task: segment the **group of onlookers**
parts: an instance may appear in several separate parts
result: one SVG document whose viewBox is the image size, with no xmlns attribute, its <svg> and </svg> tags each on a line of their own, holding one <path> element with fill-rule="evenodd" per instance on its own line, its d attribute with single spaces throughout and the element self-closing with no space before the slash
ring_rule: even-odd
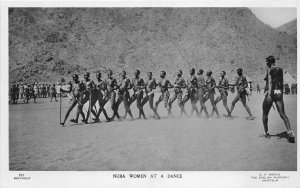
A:
<svg viewBox="0 0 300 188">
<path fill-rule="evenodd" d="M 23 103 L 28 103 L 30 99 L 33 99 L 35 103 L 36 102 L 36 98 L 47 98 L 51 97 L 51 103 L 54 97 L 56 101 L 56 95 L 59 93 L 56 91 L 59 91 L 58 86 L 60 86 L 60 83 L 57 84 L 53 83 L 54 84 L 48 83 L 37 83 L 29 84 L 17 83 L 13 83 L 10 87 L 9 93 L 10 97 L 10 102 L 13 104 L 17 104 L 19 100 L 19 99 L 23 99 Z"/>
</svg>

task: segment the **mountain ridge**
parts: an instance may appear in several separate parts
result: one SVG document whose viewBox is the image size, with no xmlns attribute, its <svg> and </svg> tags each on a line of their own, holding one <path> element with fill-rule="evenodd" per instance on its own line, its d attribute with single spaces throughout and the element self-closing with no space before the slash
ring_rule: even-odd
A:
<svg viewBox="0 0 300 188">
<path fill-rule="evenodd" d="M 280 31 L 285 32 L 295 37 L 297 37 L 297 19 L 295 19 L 293 20 L 288 22 L 276 28 L 276 29 Z"/>
<path fill-rule="evenodd" d="M 124 68 L 131 74 L 137 68 L 143 72 L 152 71 L 156 77 L 160 70 L 167 70 L 170 74 L 181 68 L 186 76 L 190 67 L 201 68 L 205 70 L 212 69 L 216 78 L 221 70 L 228 72 L 229 77 L 235 76 L 237 68 L 242 67 L 249 76 L 257 81 L 261 81 L 265 73 L 265 56 L 274 55 L 277 59 L 278 65 L 296 76 L 297 56 L 297 39 L 285 33 L 272 28 L 262 22 L 247 8 L 68 8 L 57 9 L 53 8 L 9 8 L 9 74 L 10 82 L 17 81 L 57 81 L 62 77 L 67 77 L 73 73 L 82 73 L 86 71 L 97 72 L 111 69 L 118 72 Z"/>
</svg>

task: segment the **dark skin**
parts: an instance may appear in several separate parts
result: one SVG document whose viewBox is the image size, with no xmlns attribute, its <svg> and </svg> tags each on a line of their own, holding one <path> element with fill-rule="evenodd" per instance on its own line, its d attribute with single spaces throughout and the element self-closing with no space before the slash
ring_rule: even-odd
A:
<svg viewBox="0 0 300 188">
<path fill-rule="evenodd" d="M 152 78 L 152 72 L 148 72 L 147 76 L 148 78 L 148 79 L 145 84 L 145 87 L 144 88 L 146 92 L 146 96 L 143 99 L 141 105 L 144 106 L 149 100 L 150 109 L 152 109 L 156 117 L 156 119 L 160 119 L 160 117 L 153 105 L 154 99 L 154 93 L 150 93 L 152 94 L 149 93 L 153 91 L 152 90 L 156 89 L 157 83 L 156 85 L 155 79 Z"/>
<path fill-rule="evenodd" d="M 270 61 L 268 63 L 268 60 L 266 66 L 267 64 L 268 71 L 266 79 L 266 93 L 265 98 L 263 104 L 263 117 L 262 119 L 264 127 L 265 135 L 269 137 L 268 128 L 268 115 L 273 103 L 274 102 L 277 108 L 277 110 L 280 116 L 283 120 L 287 129 L 288 134 L 290 137 L 294 137 L 294 133 L 292 132 L 289 120 L 285 113 L 283 98 L 282 97 L 283 92 L 282 89 L 277 88 L 276 91 L 272 83 L 273 79 L 282 80 L 282 75 L 276 74 L 277 78 L 274 77 L 276 76 L 271 77 L 271 73 L 269 73 L 275 69 L 275 59 L 274 62 Z M 282 96 L 281 97 L 276 98 L 276 93 L 280 94 Z"/>
<path fill-rule="evenodd" d="M 77 123 L 79 118 L 79 113 L 83 117 L 82 122 L 87 124 L 88 123 L 86 119 L 84 117 L 83 108 L 84 104 L 90 100 L 90 92 L 86 90 L 81 94 L 81 97 L 79 99 L 78 107 L 77 109 L 76 118 L 71 120 L 73 122 Z M 84 78 L 87 83 L 88 81 L 89 83 L 90 79 L 89 75 L 84 75 Z M 89 109 L 90 111 L 90 108 Z"/>
<path fill-rule="evenodd" d="M 73 92 L 72 101 L 71 99 L 71 104 L 68 109 L 65 115 L 64 121 L 60 123 L 63 126 L 65 126 L 65 123 L 70 113 L 73 109 L 78 103 L 80 99 L 80 91 L 79 87 L 76 87 L 74 88 L 73 84 L 70 84 L 69 90 L 65 90 L 61 88 L 60 89 L 61 92 L 65 92 L 69 93 Z M 73 77 L 73 80 L 75 84 L 76 85 L 80 84 L 79 79 L 78 81 L 78 77 Z M 82 116 L 84 120 L 84 115 L 82 112 L 81 116 L 82 114 Z"/>
<path fill-rule="evenodd" d="M 160 102 L 164 100 L 166 101 L 165 106 L 165 108 L 168 108 L 168 103 L 167 103 L 169 95 L 168 96 L 169 92 L 168 94 L 168 88 L 173 88 L 172 83 L 171 85 L 170 81 L 165 78 L 166 77 L 166 73 L 165 72 L 161 72 L 160 76 L 162 80 L 160 81 L 158 85 L 160 86 L 162 93 L 158 100 L 156 101 L 155 105 L 155 109 L 157 112 L 157 108 Z M 170 112 L 168 109 L 168 116 L 171 116 Z"/>
<path fill-rule="evenodd" d="M 208 98 L 210 99 L 211 104 L 213 108 L 213 112 L 216 112 L 218 118 L 220 118 L 219 113 L 216 106 L 214 98 L 214 93 L 215 95 L 214 89 L 216 88 L 216 84 L 213 78 L 211 77 L 212 73 L 211 71 L 208 71 L 207 74 L 208 79 L 206 80 L 208 89 L 206 90 Z"/>
<path fill-rule="evenodd" d="M 182 73 L 180 72 L 177 73 L 177 78 L 174 84 L 175 90 L 175 95 L 170 99 L 169 104 L 169 110 L 171 114 L 172 112 L 171 113 L 172 105 L 172 104 L 176 99 L 178 95 L 181 95 L 182 98 L 182 94 L 181 88 L 182 89 L 187 87 L 185 81 L 181 81 Z M 180 102 L 178 98 L 178 106 L 180 107 L 181 111 L 181 115 L 185 114 L 187 117 L 187 114 L 184 108 L 184 107 L 182 99 L 181 100 Z M 180 81 L 182 82 L 179 82 Z"/>
<path fill-rule="evenodd" d="M 189 94 L 185 96 L 183 100 L 183 104 L 185 104 L 190 98 L 192 107 L 191 111 L 191 115 L 192 115 L 194 111 L 195 111 L 198 116 L 200 115 L 196 105 L 198 99 L 197 90 L 196 92 L 197 86 L 193 84 L 191 79 L 195 76 L 195 69 L 190 69 L 189 74 L 190 72 L 190 80 L 188 82 L 187 89 L 188 87 Z M 196 82 L 198 81 L 196 80 L 195 80 Z"/>
<path fill-rule="evenodd" d="M 121 119 L 118 113 L 118 107 L 116 103 L 115 99 L 111 98 L 115 93 L 115 89 L 116 90 L 119 88 L 117 82 L 112 76 L 112 74 L 113 74 L 111 70 L 109 70 L 107 76 L 108 77 L 106 81 L 106 85 L 107 93 L 111 96 L 107 96 L 112 100 L 112 105 L 111 107 L 114 113 L 113 117 L 109 119 L 113 120 L 115 116 L 116 118 L 117 116 L 118 120 L 122 120 Z"/>
<path fill-rule="evenodd" d="M 198 82 L 198 97 L 200 104 L 201 109 L 200 112 L 199 116 L 201 116 L 203 110 L 205 112 L 206 116 L 206 118 L 209 118 L 209 113 L 208 115 L 207 109 L 205 105 L 205 103 L 208 98 L 207 99 L 205 95 L 206 91 L 206 85 L 204 77 L 202 76 L 203 72 L 203 70 L 199 69 L 197 73 L 199 76 L 197 80 Z"/>
<path fill-rule="evenodd" d="M 223 105 L 229 115 L 230 111 L 227 104 L 227 98 L 228 94 L 226 90 L 230 89 L 229 88 L 229 85 L 227 81 L 227 83 L 223 83 L 223 85 L 221 85 L 222 82 L 225 78 L 225 73 L 223 72 L 221 72 L 220 76 L 222 80 L 219 84 L 218 86 L 220 93 L 220 95 L 216 98 L 215 103 L 215 105 L 222 100 L 223 104 Z M 213 113 L 215 111 L 212 111 L 212 115 Z"/>
<path fill-rule="evenodd" d="M 238 102 L 240 98 L 241 100 L 243 105 L 247 111 L 249 115 L 251 120 L 254 119 L 254 118 L 246 102 L 246 93 L 245 88 L 249 87 L 247 82 L 242 82 L 241 85 L 239 85 L 238 91 L 236 96 L 232 102 L 231 109 L 230 107 L 230 112 L 227 116 L 232 118 L 232 116 L 231 115 L 237 101 Z M 239 77 L 237 81 L 236 83 L 230 84 L 228 85 L 233 86 L 234 86 L 238 85 L 240 80 L 239 79 L 241 79 L 243 75 L 243 71 L 238 69 L 237 72 L 237 73 Z"/>
<path fill-rule="evenodd" d="M 90 116 L 90 110 L 92 113 L 96 118 L 95 117 L 95 122 L 99 122 L 99 117 L 101 112 L 103 112 L 105 117 L 109 122 L 109 117 L 108 117 L 105 109 L 104 108 L 105 103 L 106 105 L 106 101 L 103 100 L 103 94 L 100 92 L 105 88 L 94 88 L 90 93 L 90 104 L 85 121 L 86 122 L 88 122 L 89 114 Z M 99 108 L 99 110 L 97 114 L 94 109 L 93 110 L 92 106 L 93 108 L 98 100 Z M 98 82 L 102 81 L 101 78 L 101 73 L 99 76 L 99 73 L 97 78 Z M 93 82 L 91 84 L 95 86 L 92 87 L 97 87 L 94 84 Z"/>
<path fill-rule="evenodd" d="M 139 110 L 139 115 L 137 119 L 141 119 L 141 117 L 142 115 L 145 120 L 146 118 L 145 114 L 144 112 L 142 103 L 143 95 L 143 90 L 142 90 L 145 86 L 143 79 L 140 79 L 139 74 L 140 76 L 140 72 L 139 71 L 135 71 L 134 76 L 135 74 L 135 77 L 132 82 L 133 90 L 134 88 L 134 93 L 131 97 L 130 102 L 131 105 L 136 99 L 137 103 L 137 107 Z"/>
<path fill-rule="evenodd" d="M 102 85 L 98 85 L 98 93 L 97 98 L 99 106 L 99 109 L 95 117 L 95 122 L 99 122 L 100 121 L 99 118 L 102 111 L 107 121 L 110 121 L 110 118 L 108 116 L 106 111 L 104 107 L 107 102 L 108 102 L 105 98 L 102 93 L 102 91 L 105 91 L 105 86 L 103 82 L 104 82 L 101 78 L 101 74 L 98 74 L 97 76 L 98 84 L 103 83 Z M 94 110 L 92 109 L 92 113 L 94 114 L 96 112 L 93 112 Z"/>
<path fill-rule="evenodd" d="M 125 114 L 123 118 L 126 119 L 127 113 L 130 115 L 131 119 L 132 120 L 133 120 L 133 116 L 130 107 L 130 98 L 128 90 L 129 90 L 133 87 L 132 86 L 129 79 L 126 77 L 126 73 L 124 70 L 122 73 L 122 78 L 123 80 L 118 87 L 119 89 L 119 94 L 120 94 L 118 99 L 116 103 L 117 106 L 119 106 L 121 102 L 123 102 L 125 110 Z"/>
</svg>

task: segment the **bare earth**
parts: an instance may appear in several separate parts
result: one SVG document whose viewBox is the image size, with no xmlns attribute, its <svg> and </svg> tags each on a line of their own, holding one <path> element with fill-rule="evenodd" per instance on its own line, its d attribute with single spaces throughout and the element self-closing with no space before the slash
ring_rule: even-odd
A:
<svg viewBox="0 0 300 188">
<path fill-rule="evenodd" d="M 240 101 L 233 112 L 235 117 L 232 121 L 226 118 L 209 120 L 195 117 L 178 117 L 179 111 L 176 100 L 173 106 L 174 119 L 163 118 L 159 120 L 150 119 L 144 120 L 104 122 L 89 125 L 81 124 L 75 125 L 68 121 L 63 129 L 59 124 L 59 102 L 50 103 L 50 99 L 37 99 L 37 103 L 9 105 L 9 154 L 10 170 L 43 171 L 67 170 L 78 171 L 82 170 L 109 171 L 127 170 L 132 171 L 177 171 L 241 171 L 297 171 L 297 144 L 288 143 L 287 139 L 279 136 L 272 136 L 269 140 L 258 136 L 263 132 L 262 119 L 261 121 L 263 95 L 254 94 L 248 103 L 256 119 L 252 121 L 244 119 L 248 116 Z M 286 112 L 290 120 L 292 128 L 297 133 L 297 100 L 296 95 L 284 96 Z M 269 120 L 270 133 L 274 135 L 287 131 L 277 111 L 271 109 Z M 62 118 L 68 107 L 68 99 L 64 97 L 62 105 Z M 158 112 L 164 117 L 166 113 L 161 102 Z M 225 113 L 225 109 L 220 101 L 218 108 L 221 115 Z M 152 114 L 147 103 L 144 109 L 148 117 Z M 136 118 L 138 114 L 135 102 L 131 108 Z M 69 118 L 74 118 L 76 109 L 74 109 Z M 190 113 L 190 101 L 185 108 Z M 211 112 L 211 106 L 208 100 L 206 105 Z M 121 105 L 120 114 L 124 114 L 122 103 Z M 233 97 L 231 93 L 228 98 L 231 103 Z M 102 114 L 100 120 L 104 120 Z"/>
</svg>

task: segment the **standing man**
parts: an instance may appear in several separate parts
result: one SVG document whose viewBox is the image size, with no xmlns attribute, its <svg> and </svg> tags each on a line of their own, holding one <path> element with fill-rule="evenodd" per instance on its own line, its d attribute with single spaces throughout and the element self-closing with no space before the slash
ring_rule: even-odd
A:
<svg viewBox="0 0 300 188">
<path fill-rule="evenodd" d="M 172 115 L 171 108 L 172 110 L 172 104 L 176 99 L 177 97 L 179 108 L 180 106 L 181 112 L 181 117 L 184 113 L 187 117 L 186 111 L 185 111 L 182 99 L 183 91 L 182 93 L 182 88 L 186 88 L 186 83 L 184 79 L 182 77 L 182 70 L 179 70 L 177 73 L 177 77 L 174 83 L 174 87 L 175 87 L 174 91 L 175 93 L 172 97 L 169 102 L 169 110 Z"/>
<path fill-rule="evenodd" d="M 294 143 L 295 141 L 295 135 L 294 133 L 291 129 L 289 120 L 285 113 L 284 107 L 283 96 L 283 72 L 282 68 L 275 66 L 275 58 L 272 56 L 270 56 L 266 58 L 267 66 L 268 67 L 267 74 L 264 80 L 266 81 L 266 93 L 265 98 L 263 102 L 263 116 L 264 134 L 265 137 L 270 137 L 268 130 L 268 115 L 273 103 L 274 102 L 280 115 L 280 116 L 283 120 L 287 129 L 287 133 L 289 142 Z"/>
<path fill-rule="evenodd" d="M 112 70 L 109 70 L 107 75 L 107 79 L 105 80 L 106 90 L 106 99 L 110 101 L 111 103 L 111 107 L 114 113 L 113 117 L 111 118 L 113 121 L 114 117 L 117 117 L 120 122 L 121 119 L 118 113 L 118 108 L 116 104 L 116 94 L 115 90 L 119 88 L 118 87 L 117 80 L 111 75 L 113 74 Z"/>
<path fill-rule="evenodd" d="M 187 84 L 188 94 L 184 97 L 183 101 L 183 105 L 190 99 L 192 107 L 191 114 L 192 115 L 194 111 L 196 112 L 199 117 L 199 112 L 197 108 L 196 104 L 198 100 L 197 89 L 197 79 L 195 75 L 195 69 L 193 68 L 191 68 L 189 72 L 190 73 L 190 77 L 187 82 Z"/>
<path fill-rule="evenodd" d="M 230 109 L 230 114 L 229 112 L 228 117 L 232 118 L 232 116 L 231 115 L 236 103 L 240 98 L 241 100 L 243 105 L 247 111 L 250 117 L 246 119 L 250 120 L 254 120 L 254 118 L 246 102 L 246 94 L 247 96 L 246 88 L 248 87 L 248 83 L 246 78 L 243 74 L 243 71 L 240 67 L 237 71 L 238 77 L 237 75 L 236 80 L 234 84 L 228 84 L 231 86 L 237 86 L 237 94 L 233 101 Z"/>
<path fill-rule="evenodd" d="M 100 122 L 100 121 L 99 117 L 102 111 L 107 121 L 110 121 L 110 118 L 108 116 L 106 111 L 104 107 L 107 102 L 108 102 L 104 96 L 104 92 L 106 91 L 106 85 L 105 81 L 101 79 L 101 73 L 97 73 L 96 76 L 98 82 L 96 86 L 98 91 L 97 94 L 97 98 L 99 106 L 99 109 L 96 115 L 95 122 Z M 93 112 L 94 110 L 92 109 L 92 113 L 94 114 L 96 112 Z"/>
<path fill-rule="evenodd" d="M 204 70 L 203 69 L 199 69 L 197 73 L 198 75 L 197 81 L 198 87 L 198 97 L 200 104 L 201 109 L 200 112 L 199 116 L 201 116 L 202 111 L 204 110 L 205 114 L 206 114 L 206 118 L 209 118 L 210 117 L 207 111 L 207 109 L 205 105 L 206 100 L 207 100 L 205 96 L 206 90 L 206 84 L 205 79 L 203 75 Z"/>
<path fill-rule="evenodd" d="M 227 104 L 227 98 L 228 94 L 227 90 L 229 89 L 229 85 L 228 81 L 225 77 L 226 73 L 225 71 L 222 71 L 220 75 L 221 79 L 219 81 L 218 87 L 220 95 L 216 98 L 215 103 L 216 106 L 218 102 L 222 100 L 223 104 L 223 105 L 229 115 L 230 111 Z"/>
<path fill-rule="evenodd" d="M 92 109 L 96 102 L 97 102 L 98 98 L 98 88 L 97 90 L 96 85 L 92 79 L 90 79 L 90 74 L 88 71 L 84 76 L 85 77 L 86 93 L 85 91 L 86 95 L 85 100 L 89 101 L 89 105 L 88 110 L 85 121 L 87 124 L 91 111 L 94 115 L 96 119 L 97 113 Z M 85 102 L 86 101 L 82 102 L 85 103 Z"/>
<path fill-rule="evenodd" d="M 136 70 L 134 74 L 135 76 L 132 80 L 132 86 L 134 93 L 131 97 L 130 100 L 130 104 L 132 104 L 136 99 L 137 103 L 137 107 L 139 110 L 139 114 L 138 119 L 141 119 L 141 114 L 145 120 L 146 118 L 146 117 L 143 110 L 143 106 L 141 105 L 143 97 L 143 90 L 142 90 L 145 86 L 144 80 L 138 76 L 140 76 L 140 71 L 138 70 Z"/>
<path fill-rule="evenodd" d="M 24 103 L 28 103 L 31 97 L 31 88 L 30 90 L 31 86 L 29 83 L 25 88 L 24 86 Z"/>
<path fill-rule="evenodd" d="M 88 102 L 90 99 L 90 94 L 91 92 L 94 88 L 95 87 L 93 82 L 90 78 L 90 74 L 91 73 L 87 72 L 85 73 L 84 74 L 84 81 L 81 82 L 82 85 L 84 85 L 84 90 L 80 93 L 80 97 L 79 97 L 77 110 L 75 119 L 71 119 L 70 121 L 76 123 L 78 123 L 79 116 L 81 113 L 82 118 L 82 122 L 86 124 L 88 123 L 83 112 L 83 108 L 86 102 Z M 90 108 L 90 105 L 89 106 Z"/>
<path fill-rule="evenodd" d="M 211 70 L 207 71 L 206 89 L 207 88 L 206 90 L 208 98 L 210 99 L 213 110 L 212 111 L 212 116 L 215 111 L 217 115 L 217 118 L 220 118 L 219 113 L 216 106 L 214 98 L 215 93 L 216 83 L 213 77 L 212 76 L 212 72 Z"/>
<path fill-rule="evenodd" d="M 11 102 L 13 104 L 17 104 L 17 88 L 16 84 L 13 84 L 10 90 Z"/>
<path fill-rule="evenodd" d="M 161 101 L 164 101 L 164 107 L 168 110 L 168 116 L 170 117 L 171 113 L 170 115 L 168 108 L 168 102 L 170 95 L 169 91 L 168 90 L 168 89 L 173 87 L 168 79 L 166 79 L 166 73 L 165 71 L 161 71 L 160 75 L 161 79 L 158 83 L 158 85 L 160 88 L 162 93 L 158 100 L 156 101 L 155 106 L 155 111 L 157 111 L 158 106 Z"/>
<path fill-rule="evenodd" d="M 149 101 L 150 108 L 152 109 L 155 115 L 156 119 L 160 119 L 160 117 L 157 112 L 153 105 L 154 98 L 154 94 L 153 90 L 156 89 L 157 84 L 156 83 L 155 79 L 153 78 L 152 77 L 152 72 L 148 72 L 147 77 L 147 79 L 145 81 L 145 89 L 146 95 L 144 99 L 143 100 L 141 105 L 143 106 Z"/>
<path fill-rule="evenodd" d="M 128 89 L 129 91 L 132 87 L 130 80 L 127 76 L 126 78 L 126 72 L 124 69 L 122 72 L 122 80 L 119 86 L 118 95 L 119 96 L 117 102 L 116 101 L 117 109 L 122 101 L 123 102 L 125 110 L 125 114 L 124 119 L 126 118 L 127 114 L 127 112 L 130 116 L 132 121 L 134 119 L 130 108 L 130 95 Z"/>
<path fill-rule="evenodd" d="M 71 104 L 68 109 L 65 115 L 64 121 L 60 123 L 64 128 L 65 124 L 65 123 L 70 113 L 76 105 L 80 103 L 81 94 L 85 89 L 85 87 L 83 83 L 79 82 L 79 78 L 77 74 L 73 74 L 75 75 L 72 75 L 73 83 L 71 82 L 67 83 L 70 85 L 69 90 L 65 90 L 61 88 L 60 89 L 61 92 L 64 92 L 71 93 L 72 99 Z M 84 120 L 84 116 L 83 114 L 83 118 Z"/>
<path fill-rule="evenodd" d="M 32 97 L 34 99 L 34 103 L 36 103 L 36 99 L 38 94 L 38 89 L 37 84 L 33 84 L 31 88 L 30 86 L 31 99 Z"/>
<path fill-rule="evenodd" d="M 57 102 L 57 93 L 55 84 L 53 84 L 51 88 L 51 98 L 50 102 L 52 102 L 52 99 L 55 98 L 55 102 Z"/>
</svg>

